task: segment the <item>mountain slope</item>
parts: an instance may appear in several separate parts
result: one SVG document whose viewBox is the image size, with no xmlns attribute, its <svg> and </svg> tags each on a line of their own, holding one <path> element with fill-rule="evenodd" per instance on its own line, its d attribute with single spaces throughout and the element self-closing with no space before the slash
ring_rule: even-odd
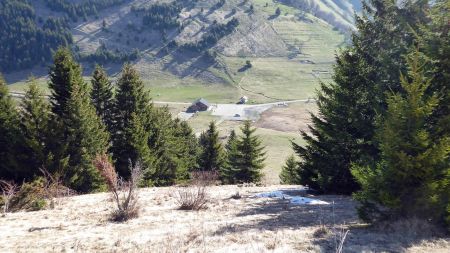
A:
<svg viewBox="0 0 450 253">
<path fill-rule="evenodd" d="M 193 1 L 119 0 L 79 0 L 72 3 L 80 9 L 85 3 L 107 1 L 107 5 L 90 14 L 85 12 L 75 21 L 72 17 L 78 15 L 50 6 L 49 2 L 68 2 L 65 0 L 37 0 L 32 2 L 37 20 L 52 16 L 69 20 L 74 51 L 83 63 L 86 75 L 90 74 L 94 61 L 103 64 L 113 76 L 119 72 L 121 63 L 125 61 L 132 61 L 149 85 L 163 98 L 187 101 L 202 92 L 214 94 L 223 90 L 224 96 L 217 99 L 227 101 L 237 96 L 245 94 L 258 101 L 268 100 L 272 98 L 289 99 L 313 97 L 318 78 L 327 81 L 329 77 L 329 71 L 334 60 L 334 51 L 345 43 L 346 30 L 352 29 L 353 4 L 343 0 L 314 0 L 307 7 L 299 3 L 310 3 L 306 1 L 286 0 L 275 2 L 260 0 L 231 0 L 225 1 L 215 0 Z M 41 64 L 30 69 L 19 68 L 5 76 L 9 82 L 21 82 L 31 73 L 39 77 L 44 77 L 47 69 Z M 252 62 L 253 67 L 248 69 L 244 67 L 247 60 Z M 233 25 L 233 20 L 237 21 L 238 25 Z M 229 23 L 229 32 L 225 29 Z M 275 15 L 279 7 L 280 13 Z M 193 93 L 188 96 L 182 94 Z"/>
</svg>

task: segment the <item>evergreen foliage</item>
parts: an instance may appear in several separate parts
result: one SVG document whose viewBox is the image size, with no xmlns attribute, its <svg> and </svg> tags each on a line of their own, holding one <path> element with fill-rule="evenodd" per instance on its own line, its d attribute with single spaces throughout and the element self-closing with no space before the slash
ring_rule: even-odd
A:
<svg viewBox="0 0 450 253">
<path fill-rule="evenodd" d="M 238 172 L 235 170 L 237 167 L 237 159 L 239 155 L 239 152 L 237 148 L 238 140 L 235 130 L 232 130 L 225 146 L 226 156 L 226 162 L 220 174 L 221 175 L 221 179 L 224 183 L 228 183 L 229 184 L 235 183 L 235 179 L 234 175 Z"/>
<path fill-rule="evenodd" d="M 180 25 L 179 21 L 177 20 L 182 9 L 181 3 L 175 2 L 173 3 L 161 3 L 152 5 L 149 9 L 140 10 L 144 12 L 143 21 L 144 26 L 146 26 L 156 30 L 163 30 L 175 28 L 179 27 Z"/>
<path fill-rule="evenodd" d="M 98 10 L 102 10 L 106 8 L 114 6 L 119 5 L 126 2 L 128 0 L 89 0 L 77 1 L 75 4 L 73 1 L 65 0 L 45 0 L 46 5 L 52 10 L 62 12 L 69 16 L 73 22 L 78 22 L 79 17 L 85 19 L 89 16 L 98 14 Z"/>
<path fill-rule="evenodd" d="M 0 145 L 0 178 L 7 180 L 22 180 L 22 175 L 19 174 L 17 170 L 19 169 L 15 155 L 16 155 L 17 147 L 19 140 L 19 116 L 17 112 L 13 101 L 8 92 L 8 88 L 6 82 L 0 74 Z"/>
<path fill-rule="evenodd" d="M 104 69 L 100 66 L 96 65 L 95 69 L 92 75 L 91 84 L 92 85 L 91 96 L 92 102 L 96 110 L 97 114 L 106 126 L 108 130 L 112 131 L 113 127 L 113 110 L 114 106 L 113 95 L 113 84 L 109 81 L 108 76 Z"/>
<path fill-rule="evenodd" d="M 183 45 L 181 49 L 191 51 L 200 52 L 213 46 L 222 38 L 232 33 L 236 28 L 239 24 L 238 19 L 234 18 L 225 24 L 220 24 L 216 22 L 209 27 L 209 29 L 202 37 L 199 42 L 193 43 L 188 43 Z"/>
<path fill-rule="evenodd" d="M 219 135 L 214 120 L 209 125 L 208 130 L 202 133 L 199 141 L 202 148 L 201 155 L 200 153 L 198 165 L 200 170 L 205 171 L 214 171 L 218 172 L 222 170 L 225 162 L 224 157 L 224 152 L 223 147 L 219 139 Z"/>
<path fill-rule="evenodd" d="M 402 76 L 400 80 L 405 95 L 397 92 L 389 96 L 387 101 L 388 107 L 386 116 L 380 124 L 377 133 L 377 139 L 380 145 L 381 159 L 374 166 L 356 166 L 351 170 L 363 189 L 355 195 L 362 204 L 359 210 L 362 218 L 371 221 L 384 218 L 415 217 L 443 221 L 448 203 L 448 185 L 446 186 L 447 194 L 446 203 L 440 199 L 441 186 L 438 182 L 448 176 L 450 168 L 448 161 L 450 150 L 450 134 L 443 135 L 438 141 L 433 141 L 427 125 L 438 103 L 436 95 L 427 96 L 426 91 L 430 86 L 431 80 L 424 77 L 423 68 L 416 55 L 414 59 L 410 59 L 410 69 L 409 78 Z"/>
<path fill-rule="evenodd" d="M 151 133 L 151 114 L 152 106 L 149 94 L 144 88 L 144 86 L 137 72 L 129 64 L 125 64 L 120 77 L 117 82 L 117 91 L 114 103 L 114 125 L 112 135 L 113 146 L 111 150 L 115 161 L 115 166 L 119 175 L 126 178 L 129 176 L 129 163 L 136 164 L 137 161 L 141 160 L 143 168 L 147 170 L 151 169 L 151 163 L 154 159 L 149 152 L 145 151 L 148 149 L 148 139 Z M 147 137 L 147 139 L 137 139 L 142 138 Z M 148 174 L 148 170 L 143 173 Z M 137 138 L 129 138 L 133 136 Z"/>
<path fill-rule="evenodd" d="M 30 67 L 36 64 L 47 62 L 51 59 L 53 50 L 60 46 L 66 46 L 71 44 L 73 40 L 67 20 L 48 17 L 40 28 L 36 23 L 37 18 L 33 6 L 29 0 L 2 0 L 0 3 L 0 56 L 0 71 L 10 71 Z"/>
<path fill-rule="evenodd" d="M 50 69 L 50 81 L 52 110 L 54 114 L 52 125 L 52 130 L 54 134 L 54 138 L 52 142 L 53 154 L 58 164 L 55 164 L 53 169 L 62 175 L 65 184 L 73 189 L 81 192 L 85 192 L 102 189 L 103 183 L 98 173 L 94 167 L 92 162 L 96 155 L 105 153 L 108 147 L 109 137 L 100 119 L 96 114 L 95 108 L 90 99 L 88 85 L 83 81 L 81 67 L 73 59 L 73 57 L 68 49 L 61 48 L 56 52 L 53 65 Z"/>
<path fill-rule="evenodd" d="M 379 150 L 374 139 L 375 121 L 378 114 L 381 118 L 386 110 L 386 91 L 401 91 L 399 83 L 399 73 L 406 70 L 405 56 L 414 43 L 414 39 L 417 35 L 416 31 L 426 19 L 427 3 L 422 1 L 408 2 L 402 7 L 398 6 L 393 2 L 378 0 L 371 0 L 368 4 L 364 4 L 363 14 L 356 17 L 357 32 L 353 34 L 351 47 L 343 51 L 338 55 L 333 77 L 334 83 L 330 84 L 322 84 L 318 97 L 319 114 L 312 117 L 313 124 L 310 129 L 311 135 L 303 131 L 302 135 L 308 144 L 304 147 L 294 144 L 294 149 L 301 159 L 299 168 L 300 182 L 325 193 L 338 193 L 349 194 L 358 189 L 358 185 L 350 173 L 351 163 L 366 164 L 372 163 L 379 158 Z"/>
<path fill-rule="evenodd" d="M 261 171 L 264 167 L 264 162 L 266 158 L 264 150 L 266 148 L 261 145 L 261 141 L 258 136 L 254 135 L 256 128 L 252 128 L 250 121 L 246 121 L 241 129 L 242 135 L 237 142 L 237 149 L 239 153 L 236 158 L 235 166 L 233 169 L 234 174 L 233 177 L 235 181 L 240 183 L 247 182 L 260 182 L 263 175 Z"/>
<path fill-rule="evenodd" d="M 297 171 L 298 166 L 298 162 L 296 161 L 295 156 L 291 155 L 292 156 L 289 156 L 285 163 L 279 176 L 281 184 L 290 184 L 288 185 L 298 184 L 299 182 L 298 169 Z"/>
<path fill-rule="evenodd" d="M 39 87 L 34 79 L 32 79 L 26 91 L 24 99 L 21 101 L 20 120 L 21 139 L 23 150 L 20 158 L 21 162 L 21 170 L 24 170 L 22 178 L 26 180 L 30 180 L 39 174 L 39 169 L 46 168 L 50 161 L 51 157 L 47 144 L 51 134 L 49 131 L 49 127 L 51 116 L 51 111 L 50 104 Z"/>
</svg>

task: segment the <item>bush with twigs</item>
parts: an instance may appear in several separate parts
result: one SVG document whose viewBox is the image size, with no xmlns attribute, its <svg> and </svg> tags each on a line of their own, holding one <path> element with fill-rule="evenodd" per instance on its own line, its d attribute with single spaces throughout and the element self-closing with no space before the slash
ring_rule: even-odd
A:
<svg viewBox="0 0 450 253">
<path fill-rule="evenodd" d="M 192 178 L 188 186 L 182 187 L 178 187 L 176 194 L 176 199 L 179 205 L 179 210 L 195 210 L 197 211 L 205 208 L 209 200 L 209 196 L 207 191 L 207 187 L 216 183 L 219 175 L 215 172 L 209 171 L 199 171 L 197 172 L 193 172 L 191 175 Z"/>
<path fill-rule="evenodd" d="M 3 181 L 5 180 L 0 180 L 0 189 L 2 194 L 1 196 L 1 200 L 3 207 L 3 213 L 5 214 L 10 211 L 10 205 L 11 201 L 16 194 L 18 190 L 18 185 L 13 182 Z"/>
<path fill-rule="evenodd" d="M 99 155 L 94 161 L 94 165 L 99 171 L 102 177 L 105 181 L 111 194 L 112 198 L 116 205 L 116 207 L 112 214 L 111 221 L 122 222 L 137 217 L 139 213 L 138 190 L 137 192 L 138 185 L 143 176 L 142 167 L 139 162 L 133 166 L 130 163 L 130 169 L 131 175 L 129 181 L 125 181 L 117 175 L 116 171 L 109 159 L 108 155 Z"/>
<path fill-rule="evenodd" d="M 3 212 L 28 211 L 37 211 L 49 207 L 54 208 L 56 199 L 62 197 L 71 196 L 76 194 L 76 192 L 62 185 L 62 181 L 57 176 L 50 174 L 46 169 L 40 169 L 42 175 L 29 182 L 25 182 L 21 185 L 12 182 L 0 181 L 0 189 L 2 196 L 0 203 L 0 206 L 3 206 Z"/>
</svg>

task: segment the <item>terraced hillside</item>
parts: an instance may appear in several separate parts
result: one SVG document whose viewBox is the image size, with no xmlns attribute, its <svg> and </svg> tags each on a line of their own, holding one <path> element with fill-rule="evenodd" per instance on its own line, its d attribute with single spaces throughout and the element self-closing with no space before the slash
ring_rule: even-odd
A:
<svg viewBox="0 0 450 253">
<path fill-rule="evenodd" d="M 113 77 L 119 72 L 122 62 L 130 59 L 145 80 L 156 100 L 171 101 L 190 101 L 201 96 L 215 102 L 235 102 L 241 95 L 248 95 L 253 102 L 263 102 L 278 99 L 301 99 L 312 97 L 319 80 L 327 81 L 330 77 L 329 72 L 333 63 L 335 50 L 345 44 L 347 31 L 352 29 L 353 4 L 347 1 L 325 0 L 308 1 L 232 0 L 223 1 L 215 0 L 181 1 L 126 0 L 107 8 L 99 9 L 95 15 L 87 15 L 75 22 L 70 22 L 74 50 L 83 62 L 86 77 L 89 75 L 95 62 L 99 62 L 105 66 Z M 12 85 L 12 90 L 21 90 L 28 75 L 33 74 L 44 84 L 46 73 L 46 64 L 40 64 L 30 69 L 15 71 L 6 74 L 6 78 Z M 49 7 L 48 0 L 31 1 L 38 19 L 51 16 L 60 17 L 67 14 Z M 151 12 L 155 6 L 165 6 L 180 6 L 173 9 L 161 25 Z M 229 23 L 231 32 L 221 33 Z M 237 26 L 232 26 L 235 19 L 239 22 Z M 74 3 L 82 4 L 85 0 L 79 0 Z M 252 67 L 245 67 L 248 60 Z M 104 58 L 108 53 L 110 58 Z"/>
</svg>

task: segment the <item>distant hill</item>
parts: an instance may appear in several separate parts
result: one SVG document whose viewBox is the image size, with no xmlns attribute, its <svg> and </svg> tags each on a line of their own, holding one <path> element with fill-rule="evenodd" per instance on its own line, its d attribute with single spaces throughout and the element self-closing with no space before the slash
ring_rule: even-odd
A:
<svg viewBox="0 0 450 253">
<path fill-rule="evenodd" d="M 0 53 L 3 57 L 0 61 L 0 71 L 6 73 L 6 77 L 9 82 L 21 82 L 31 73 L 37 77 L 45 76 L 52 52 L 60 45 L 69 45 L 82 63 L 88 76 L 95 62 L 105 65 L 112 76 L 118 72 L 122 63 L 128 61 L 133 62 L 146 80 L 152 81 L 154 85 L 188 83 L 244 85 L 248 77 L 242 62 L 248 60 L 268 63 L 263 67 L 276 68 L 283 61 L 289 65 L 294 63 L 304 66 L 305 83 L 310 83 L 312 78 L 327 78 L 327 73 L 334 59 L 334 51 L 340 46 L 344 45 L 349 32 L 353 29 L 353 13 L 360 8 L 356 1 L 332 0 L 187 0 L 74 0 L 3 0 L 0 4 Z M 316 64 L 314 68 L 303 65 Z M 254 70 L 259 69 L 256 63 Z"/>
</svg>

